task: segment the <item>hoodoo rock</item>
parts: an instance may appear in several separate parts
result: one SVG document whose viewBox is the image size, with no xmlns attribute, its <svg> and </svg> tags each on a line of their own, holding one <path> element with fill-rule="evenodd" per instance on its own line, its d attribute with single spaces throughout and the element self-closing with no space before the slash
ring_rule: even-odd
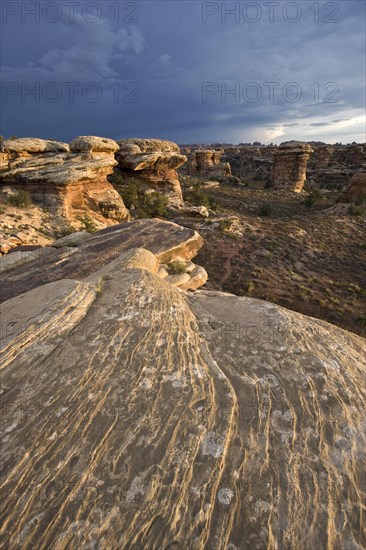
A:
<svg viewBox="0 0 366 550">
<path fill-rule="evenodd" d="M 101 231 L 70 248 L 57 249 L 24 265 L 11 266 L 5 274 L 12 283 L 11 298 L 2 304 L 1 399 L 2 423 L 1 515 L 3 548 L 127 548 L 318 549 L 365 548 L 366 541 L 364 514 L 366 491 L 366 393 L 365 340 L 329 324 L 259 300 L 212 291 L 185 292 L 159 277 L 159 266 L 180 258 L 189 262 L 203 242 L 195 232 L 166 222 L 141 220 Z"/>
<path fill-rule="evenodd" d="M 1 145 L 0 190 L 6 188 L 15 191 L 22 189 L 27 190 L 33 201 L 53 210 L 53 214 L 70 223 L 74 222 L 81 216 L 87 215 L 101 227 L 128 219 L 129 215 L 121 197 L 106 179 L 117 163 L 113 155 L 118 149 L 117 143 L 109 139 L 91 136 L 77 137 L 71 144 L 31 138 L 23 138 L 3 141 Z"/>
<path fill-rule="evenodd" d="M 116 172 L 120 175 L 123 186 L 128 186 L 131 181 L 138 184 L 140 188 L 143 192 L 149 192 L 154 191 L 162 193 L 167 196 L 169 205 L 178 207 L 183 205 L 183 197 L 176 169 L 183 165 L 187 161 L 187 157 L 181 154 L 178 145 L 170 141 L 155 139 L 132 139 L 118 141 L 119 146 L 119 150 L 116 156 L 118 163 L 118 169 Z"/>
<path fill-rule="evenodd" d="M 362 200 L 366 203 L 366 169 L 358 172 L 352 177 L 351 181 L 347 187 L 342 195 L 341 200 L 345 202 L 355 202 L 358 200 Z"/>
<path fill-rule="evenodd" d="M 298 192 L 302 190 L 306 180 L 306 175 L 307 163 L 313 150 L 309 144 L 301 142 L 292 141 L 283 143 L 274 151 L 271 179 L 272 183 L 275 188 L 284 188 Z"/>
<path fill-rule="evenodd" d="M 181 172 L 190 176 L 205 179 L 226 179 L 231 177 L 231 168 L 229 162 L 223 162 L 221 158 L 224 151 L 222 151 L 203 149 L 196 149 L 198 150 L 191 151 L 187 153 L 188 159 L 188 163 L 181 170 Z"/>
</svg>

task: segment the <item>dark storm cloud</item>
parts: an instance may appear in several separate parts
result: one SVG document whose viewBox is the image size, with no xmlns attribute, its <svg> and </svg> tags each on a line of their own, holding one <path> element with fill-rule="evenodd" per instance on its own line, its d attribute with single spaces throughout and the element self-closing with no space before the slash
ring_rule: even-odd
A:
<svg viewBox="0 0 366 550">
<path fill-rule="evenodd" d="M 132 136 L 169 138 L 179 142 L 248 141 L 281 141 L 287 139 L 320 139 L 330 141 L 364 140 L 364 32 L 365 4 L 356 0 L 342 0 L 337 2 L 319 2 L 319 14 L 311 10 L 309 2 L 294 2 L 301 10 L 300 20 L 290 23 L 299 14 L 285 1 L 273 4 L 273 21 L 264 2 L 250 3 L 252 8 L 245 11 L 248 2 L 226 2 L 153 1 L 120 3 L 104 1 L 99 4 L 101 11 L 85 10 L 91 2 L 80 2 L 73 16 L 65 9 L 61 10 L 61 18 L 52 24 L 42 12 L 39 18 L 21 13 L 11 14 L 11 2 L 5 2 L 8 12 L 2 14 L 2 102 L 3 134 L 30 135 L 68 140 L 79 134 L 97 134 L 116 138 Z M 249 23 L 256 17 L 253 4 L 258 6 L 259 21 Z M 238 5 L 240 9 L 235 13 L 228 13 Z M 29 8 L 38 3 L 27 2 Z"/>
</svg>

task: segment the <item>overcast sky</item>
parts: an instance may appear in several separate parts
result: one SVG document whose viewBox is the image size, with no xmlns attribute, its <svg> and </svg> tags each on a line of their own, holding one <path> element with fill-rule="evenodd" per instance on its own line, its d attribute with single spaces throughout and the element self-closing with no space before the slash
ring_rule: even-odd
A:
<svg viewBox="0 0 366 550">
<path fill-rule="evenodd" d="M 327 0 L 212 2 L 165 0 L 84 2 L 80 1 L 3 1 L 1 5 L 2 136 L 28 136 L 70 141 L 77 135 L 98 135 L 119 139 L 127 137 L 152 137 L 170 139 L 179 143 L 248 142 L 278 143 L 291 139 L 351 142 L 365 142 L 365 0 Z"/>
</svg>

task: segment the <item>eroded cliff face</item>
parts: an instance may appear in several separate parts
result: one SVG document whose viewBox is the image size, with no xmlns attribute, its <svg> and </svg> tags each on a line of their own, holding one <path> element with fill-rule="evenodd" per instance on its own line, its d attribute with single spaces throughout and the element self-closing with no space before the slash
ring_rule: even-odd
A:
<svg viewBox="0 0 366 550">
<path fill-rule="evenodd" d="M 157 191 L 166 195 L 170 206 L 180 207 L 184 205 L 182 193 L 176 169 L 183 165 L 187 161 L 187 157 L 181 154 L 178 145 L 170 141 L 154 139 L 132 139 L 118 141 L 119 149 L 116 157 L 118 161 L 118 173 L 121 178 L 121 186 L 127 186 L 132 182 L 136 182 L 143 192 Z"/>
<path fill-rule="evenodd" d="M 316 549 L 363 548 L 366 542 L 364 506 L 366 494 L 365 340 L 333 326 L 262 301 L 209 291 L 183 292 L 159 277 L 159 265 L 177 259 L 192 260 L 203 241 L 194 231 L 165 222 L 142 220 L 97 233 L 70 250 L 65 247 L 7 270 L 1 315 L 3 324 L 2 375 L 2 519 L 4 548 L 91 548 L 277 548 Z"/>
<path fill-rule="evenodd" d="M 22 138 L 1 142 L 1 177 L 0 190 L 5 197 L 22 189 L 27 191 L 35 203 L 51 209 L 54 215 L 70 224 L 75 224 L 80 216 L 88 216 L 101 228 L 128 219 L 129 215 L 121 197 L 107 180 L 107 176 L 111 173 L 117 163 L 113 155 L 118 149 L 117 143 L 109 139 L 91 136 L 83 136 L 76 139 L 69 144 L 32 138 Z"/>
</svg>

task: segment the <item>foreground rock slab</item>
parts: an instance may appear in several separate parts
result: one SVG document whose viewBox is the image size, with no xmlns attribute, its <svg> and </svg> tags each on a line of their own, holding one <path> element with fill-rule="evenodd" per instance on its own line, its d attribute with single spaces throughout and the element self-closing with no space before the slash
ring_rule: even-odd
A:
<svg viewBox="0 0 366 550">
<path fill-rule="evenodd" d="M 142 247 L 147 249 L 157 256 L 160 263 L 168 263 L 175 260 L 187 261 L 194 257 L 203 244 L 203 239 L 196 231 L 159 219 L 146 219 L 113 226 L 97 232 L 77 242 L 70 236 L 72 246 L 65 246 L 39 258 L 35 261 L 24 263 L 7 272 L 2 277 L 2 283 L 0 287 L 0 302 L 47 283 L 66 278 L 75 279 L 82 279 L 88 277 L 114 260 L 122 253 L 131 248 Z"/>
<path fill-rule="evenodd" d="M 215 292 L 185 293 L 158 277 L 158 255 L 167 258 L 161 243 L 150 245 L 150 250 L 114 248 L 114 259 L 103 257 L 91 265 L 85 240 L 79 249 L 86 251 L 71 281 L 68 269 L 58 272 L 61 277 L 2 303 L 3 341 L 2 360 L 2 519 L 4 548 L 231 548 L 362 549 L 365 545 L 364 505 L 366 493 L 365 340 L 335 327 L 262 301 Z M 143 240 L 139 224 L 130 240 Z M 90 273 L 83 281 L 77 279 L 77 273 Z"/>
</svg>

